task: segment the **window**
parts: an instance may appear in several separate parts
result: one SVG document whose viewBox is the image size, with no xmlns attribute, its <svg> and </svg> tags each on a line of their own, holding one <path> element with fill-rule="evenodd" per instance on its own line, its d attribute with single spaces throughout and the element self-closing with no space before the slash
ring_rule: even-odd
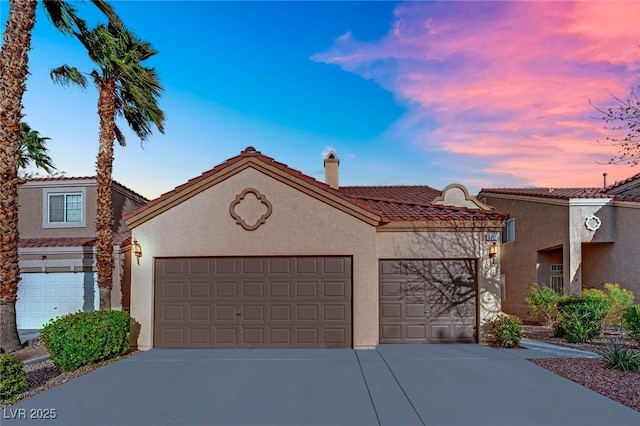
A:
<svg viewBox="0 0 640 426">
<path fill-rule="evenodd" d="M 563 271 L 563 264 L 551 264 L 550 268 L 551 272 L 558 272 L 562 273 Z"/>
<path fill-rule="evenodd" d="M 82 187 L 51 188 L 43 190 L 43 228 L 80 227 L 86 226 L 86 190 Z"/>
<path fill-rule="evenodd" d="M 49 223 L 80 223 L 82 220 L 82 194 L 49 194 Z"/>
<path fill-rule="evenodd" d="M 502 231 L 502 243 L 507 243 L 511 242 L 515 240 L 515 218 L 511 218 L 513 219 L 508 219 L 505 227 Z"/>
</svg>

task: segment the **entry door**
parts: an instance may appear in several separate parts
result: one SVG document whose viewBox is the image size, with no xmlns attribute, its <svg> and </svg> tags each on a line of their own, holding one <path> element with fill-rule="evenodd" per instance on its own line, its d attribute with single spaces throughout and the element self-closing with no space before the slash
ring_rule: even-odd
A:
<svg viewBox="0 0 640 426">
<path fill-rule="evenodd" d="M 476 304 L 477 270 L 475 259 L 447 259 L 443 260 L 380 260 L 380 343 L 424 343 L 447 342 L 475 342 L 477 308 Z"/>
</svg>

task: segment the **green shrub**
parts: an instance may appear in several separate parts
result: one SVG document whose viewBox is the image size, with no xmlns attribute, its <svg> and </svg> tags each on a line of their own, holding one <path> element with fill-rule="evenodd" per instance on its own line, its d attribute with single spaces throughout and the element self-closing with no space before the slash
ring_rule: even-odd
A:
<svg viewBox="0 0 640 426">
<path fill-rule="evenodd" d="M 551 288 L 534 283 L 528 286 L 528 294 L 525 299 L 530 309 L 531 314 L 537 317 L 544 325 L 553 326 L 558 320 L 558 313 L 557 304 L 560 299 L 560 295 Z"/>
<path fill-rule="evenodd" d="M 128 336 L 130 317 L 126 311 L 95 311 L 93 312 L 81 312 L 64 316 L 49 323 L 44 327 L 41 333 L 41 338 L 51 357 L 52 362 L 64 371 L 72 371 L 84 365 L 94 362 L 119 356 L 127 352 L 129 348 L 129 340 Z"/>
<path fill-rule="evenodd" d="M 25 391 L 28 387 L 22 362 L 13 355 L 9 353 L 0 354 L 0 400 L 10 401 Z"/>
<path fill-rule="evenodd" d="M 640 305 L 635 305 L 628 308 L 623 315 L 623 326 L 627 331 L 631 339 L 640 345 Z"/>
<path fill-rule="evenodd" d="M 611 340 L 607 344 L 604 349 L 600 351 L 600 355 L 605 359 L 610 367 L 625 372 L 635 372 L 640 371 L 640 358 L 636 353 L 619 342 Z"/>
<path fill-rule="evenodd" d="M 612 327 L 621 328 L 625 311 L 630 307 L 634 305 L 635 297 L 633 293 L 629 290 L 621 288 L 619 284 L 609 283 L 604 284 L 606 292 L 606 296 L 609 302 L 609 309 L 604 320 L 605 325 Z"/>
<path fill-rule="evenodd" d="M 600 335 L 604 318 L 609 306 L 605 297 L 592 292 L 585 292 L 585 295 L 564 297 L 558 302 L 558 310 L 560 314 L 560 319 L 556 325 L 554 330 L 557 337 L 563 337 L 567 341 L 571 343 L 582 343 L 587 342 Z"/>
<path fill-rule="evenodd" d="M 488 331 L 493 337 L 495 341 L 499 346 L 508 348 L 517 347 L 524 334 L 524 332 L 520 318 L 508 315 L 502 315 L 495 318 L 488 323 Z"/>
</svg>

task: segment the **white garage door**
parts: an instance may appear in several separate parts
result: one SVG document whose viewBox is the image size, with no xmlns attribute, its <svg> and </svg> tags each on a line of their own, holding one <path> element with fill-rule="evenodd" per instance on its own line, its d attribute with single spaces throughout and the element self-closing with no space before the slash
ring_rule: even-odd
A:
<svg viewBox="0 0 640 426">
<path fill-rule="evenodd" d="M 99 295 L 96 280 L 96 274 L 92 272 L 79 272 L 77 273 L 23 273 L 22 278 L 18 286 L 18 299 L 16 305 L 17 329 L 40 329 L 50 320 L 54 318 L 79 311 L 93 311 L 99 306 Z"/>
</svg>

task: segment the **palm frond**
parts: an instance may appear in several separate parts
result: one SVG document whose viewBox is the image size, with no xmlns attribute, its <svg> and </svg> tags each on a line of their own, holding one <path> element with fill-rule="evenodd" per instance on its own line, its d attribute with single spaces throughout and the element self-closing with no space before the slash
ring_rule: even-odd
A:
<svg viewBox="0 0 640 426">
<path fill-rule="evenodd" d="M 87 80 L 77 68 L 66 65 L 61 66 L 51 70 L 50 75 L 51 79 L 57 84 L 64 86 L 69 86 L 73 84 L 77 85 L 83 88 L 87 88 Z"/>
<path fill-rule="evenodd" d="M 45 145 L 46 141 L 51 138 L 41 136 L 38 131 L 34 130 L 25 122 L 20 122 L 20 143 L 17 162 L 19 168 L 23 169 L 33 162 L 36 167 L 40 168 L 49 173 L 56 169 Z"/>
<path fill-rule="evenodd" d="M 116 141 L 117 140 L 120 146 L 126 146 L 126 139 L 124 135 L 120 129 L 116 124 L 115 127 L 114 126 Z"/>
</svg>

